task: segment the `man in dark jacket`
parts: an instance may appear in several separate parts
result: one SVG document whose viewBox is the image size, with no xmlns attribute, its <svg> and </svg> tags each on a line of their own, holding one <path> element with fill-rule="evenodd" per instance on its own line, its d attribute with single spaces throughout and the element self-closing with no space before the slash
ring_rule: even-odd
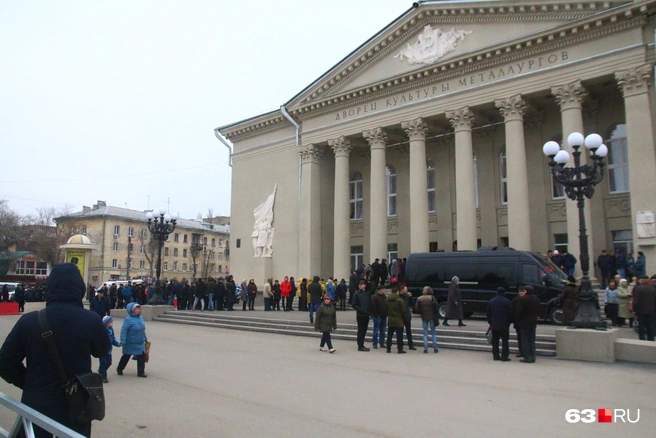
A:
<svg viewBox="0 0 656 438">
<path fill-rule="evenodd" d="M 104 289 L 99 289 L 95 297 L 91 300 L 90 305 L 90 310 L 98 314 L 101 319 L 105 316 L 110 316 L 110 304 L 108 299 L 104 295 Z"/>
<path fill-rule="evenodd" d="M 368 352 L 370 349 L 365 347 L 364 342 L 365 339 L 370 317 L 370 306 L 371 294 L 366 290 L 367 282 L 364 280 L 360 280 L 358 287 L 358 291 L 354 295 L 352 307 L 356 310 L 356 318 L 358 327 L 357 336 L 358 351 Z"/>
<path fill-rule="evenodd" d="M 535 352 L 536 332 L 538 316 L 540 312 L 540 299 L 534 295 L 532 286 L 519 286 L 519 298 L 516 309 L 517 313 L 516 318 L 521 331 L 522 351 L 524 358 L 519 362 L 530 363 L 536 362 Z"/>
<path fill-rule="evenodd" d="M 510 302 L 504 295 L 506 291 L 501 286 L 497 290 L 497 294 L 493 299 L 489 301 L 487 308 L 487 319 L 492 335 L 492 341 L 493 359 L 506 362 L 511 360 L 509 357 L 509 327 L 512 320 Z M 501 356 L 499 353 L 499 342 L 500 338 L 502 342 L 502 347 Z"/>
<path fill-rule="evenodd" d="M 640 340 L 655 341 L 656 321 L 656 289 L 653 284 L 650 284 L 646 276 L 639 278 L 639 284 L 635 286 L 632 292 L 633 298 L 633 310 L 638 317 L 639 336 Z M 651 280 L 656 280 L 653 276 Z"/>
<path fill-rule="evenodd" d="M 349 278 L 349 283 L 348 287 L 349 289 L 349 293 L 348 304 L 352 306 L 353 297 L 358 287 L 359 275 L 358 277 L 357 271 L 353 271 Z"/>
<path fill-rule="evenodd" d="M 385 348 L 385 338 L 386 334 L 388 310 L 387 309 L 387 299 L 385 290 L 385 286 L 381 284 L 378 286 L 377 291 L 370 299 L 370 313 L 373 320 L 373 331 L 372 344 L 374 349 L 377 349 L 379 344 L 383 348 Z"/>
<path fill-rule="evenodd" d="M 605 249 L 603 249 L 597 259 L 597 267 L 599 268 L 601 276 L 601 284 L 602 288 L 606 288 L 609 281 L 611 277 L 614 263 L 613 258 L 609 255 Z"/>
<path fill-rule="evenodd" d="M 79 424 L 69 421 L 66 395 L 64 391 L 60 376 L 51 359 L 38 320 L 38 312 L 30 312 L 20 318 L 6 339 L 0 351 L 0 377 L 23 390 L 21 401 L 45 415 L 87 437 L 91 435 L 91 422 Z M 86 290 L 84 282 L 77 267 L 70 263 L 54 265 L 49 277 L 46 293 L 46 312 L 65 372 L 69 376 L 91 372 L 91 355 L 98 357 L 105 356 L 111 347 L 107 331 L 98 315 L 85 309 L 82 303 Z M 53 435 L 34 425 L 36 438 Z M 22 363 L 26 359 L 27 367 Z"/>
<path fill-rule="evenodd" d="M 314 324 L 314 312 L 318 310 L 322 300 L 322 290 L 319 276 L 313 276 L 313 282 L 307 287 L 310 298 L 310 307 L 309 309 L 310 323 Z"/>
</svg>

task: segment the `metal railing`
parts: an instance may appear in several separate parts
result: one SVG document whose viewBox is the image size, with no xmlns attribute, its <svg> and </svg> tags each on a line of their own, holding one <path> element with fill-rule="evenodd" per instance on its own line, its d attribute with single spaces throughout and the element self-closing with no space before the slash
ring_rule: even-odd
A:
<svg viewBox="0 0 656 438">
<path fill-rule="evenodd" d="M 63 425 L 20 402 L 0 392 L 0 405 L 4 406 L 17 414 L 17 417 L 11 430 L 7 431 L 0 427 L 0 437 L 9 438 L 13 438 L 17 437 L 21 429 L 24 429 L 26 438 L 34 438 L 34 432 L 33 425 L 36 425 L 49 432 L 59 438 L 84 438 L 84 436 Z"/>
</svg>

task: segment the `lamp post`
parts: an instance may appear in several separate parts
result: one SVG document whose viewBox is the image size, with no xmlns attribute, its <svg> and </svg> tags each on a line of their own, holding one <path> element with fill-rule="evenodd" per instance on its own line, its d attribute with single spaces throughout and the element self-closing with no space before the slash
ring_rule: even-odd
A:
<svg viewBox="0 0 656 438">
<path fill-rule="evenodd" d="M 600 330 L 606 330 L 606 322 L 599 317 L 598 300 L 597 293 L 593 290 L 588 274 L 590 263 L 590 257 L 588 251 L 588 239 L 584 212 L 585 198 L 591 199 L 594 194 L 594 187 L 603 180 L 605 163 L 604 159 L 608 152 L 601 136 L 597 134 L 591 134 L 584 138 L 581 133 L 573 132 L 568 136 L 567 141 L 574 151 L 574 167 L 564 167 L 570 157 L 568 152 L 560 149 L 558 142 L 550 141 L 544 144 L 543 153 L 550 158 L 549 164 L 554 179 L 565 187 L 565 192 L 568 198 L 577 202 L 579 217 L 579 232 L 580 256 L 582 275 L 578 298 L 579 308 L 577 315 L 568 328 L 592 328 Z M 581 165 L 581 152 L 580 148 L 583 144 L 591 152 L 592 164 Z"/>
<path fill-rule="evenodd" d="M 167 303 L 164 299 L 160 282 L 161 266 L 161 256 L 163 244 L 168 238 L 169 235 L 174 231 L 178 218 L 177 214 L 170 215 L 162 208 L 159 212 L 159 216 L 155 216 L 152 212 L 147 213 L 148 227 L 153 239 L 155 239 L 158 243 L 158 255 L 156 267 L 156 286 L 153 295 L 147 303 L 151 305 L 162 305 Z"/>
</svg>

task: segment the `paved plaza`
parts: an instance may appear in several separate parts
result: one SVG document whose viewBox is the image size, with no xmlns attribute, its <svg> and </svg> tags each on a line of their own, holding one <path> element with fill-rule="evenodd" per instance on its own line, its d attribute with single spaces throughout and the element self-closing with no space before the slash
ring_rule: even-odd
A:
<svg viewBox="0 0 656 438">
<path fill-rule="evenodd" d="M 151 362 L 146 367 L 147 379 L 136 378 L 136 362 L 130 363 L 121 378 L 114 372 L 121 350 L 114 348 L 114 363 L 106 386 L 107 416 L 102 422 L 93 422 L 93 437 L 408 437 L 435 436 L 458 437 L 486 436 L 491 437 L 562 436 L 583 437 L 652 436 L 656 423 L 656 389 L 655 366 L 625 363 L 603 364 L 577 362 L 539 357 L 536 364 L 522 364 L 515 357 L 511 363 L 494 362 L 488 353 L 444 349 L 437 354 L 412 351 L 405 355 L 387 354 L 381 349 L 365 353 L 356 352 L 355 342 L 335 341 L 336 354 L 323 353 L 318 350 L 318 339 L 218 329 L 147 321 L 148 338 L 153 342 Z M 567 409 L 630 408 L 632 418 L 640 408 L 640 421 L 635 424 L 569 424 L 564 420 Z M 19 317 L 4 316 L 0 318 L 0 340 L 4 338 Z M 0 391 L 20 399 L 20 390 L 1 381 Z M 9 428 L 13 415 L 3 408 L 0 412 L 0 427 Z M 121 318 L 115 318 L 115 330 L 120 333 Z"/>
</svg>

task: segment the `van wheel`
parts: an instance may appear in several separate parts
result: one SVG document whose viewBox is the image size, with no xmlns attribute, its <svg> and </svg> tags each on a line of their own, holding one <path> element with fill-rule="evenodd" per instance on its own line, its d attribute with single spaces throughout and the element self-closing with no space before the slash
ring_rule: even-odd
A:
<svg viewBox="0 0 656 438">
<path fill-rule="evenodd" d="M 552 308 L 549 314 L 548 319 L 551 323 L 551 324 L 558 325 L 562 325 L 563 323 L 563 312 L 561 308 Z"/>
<path fill-rule="evenodd" d="M 447 303 L 445 302 L 441 302 L 443 303 L 439 303 L 438 310 L 438 312 L 440 319 L 444 319 L 446 317 L 446 313 Z"/>
</svg>

